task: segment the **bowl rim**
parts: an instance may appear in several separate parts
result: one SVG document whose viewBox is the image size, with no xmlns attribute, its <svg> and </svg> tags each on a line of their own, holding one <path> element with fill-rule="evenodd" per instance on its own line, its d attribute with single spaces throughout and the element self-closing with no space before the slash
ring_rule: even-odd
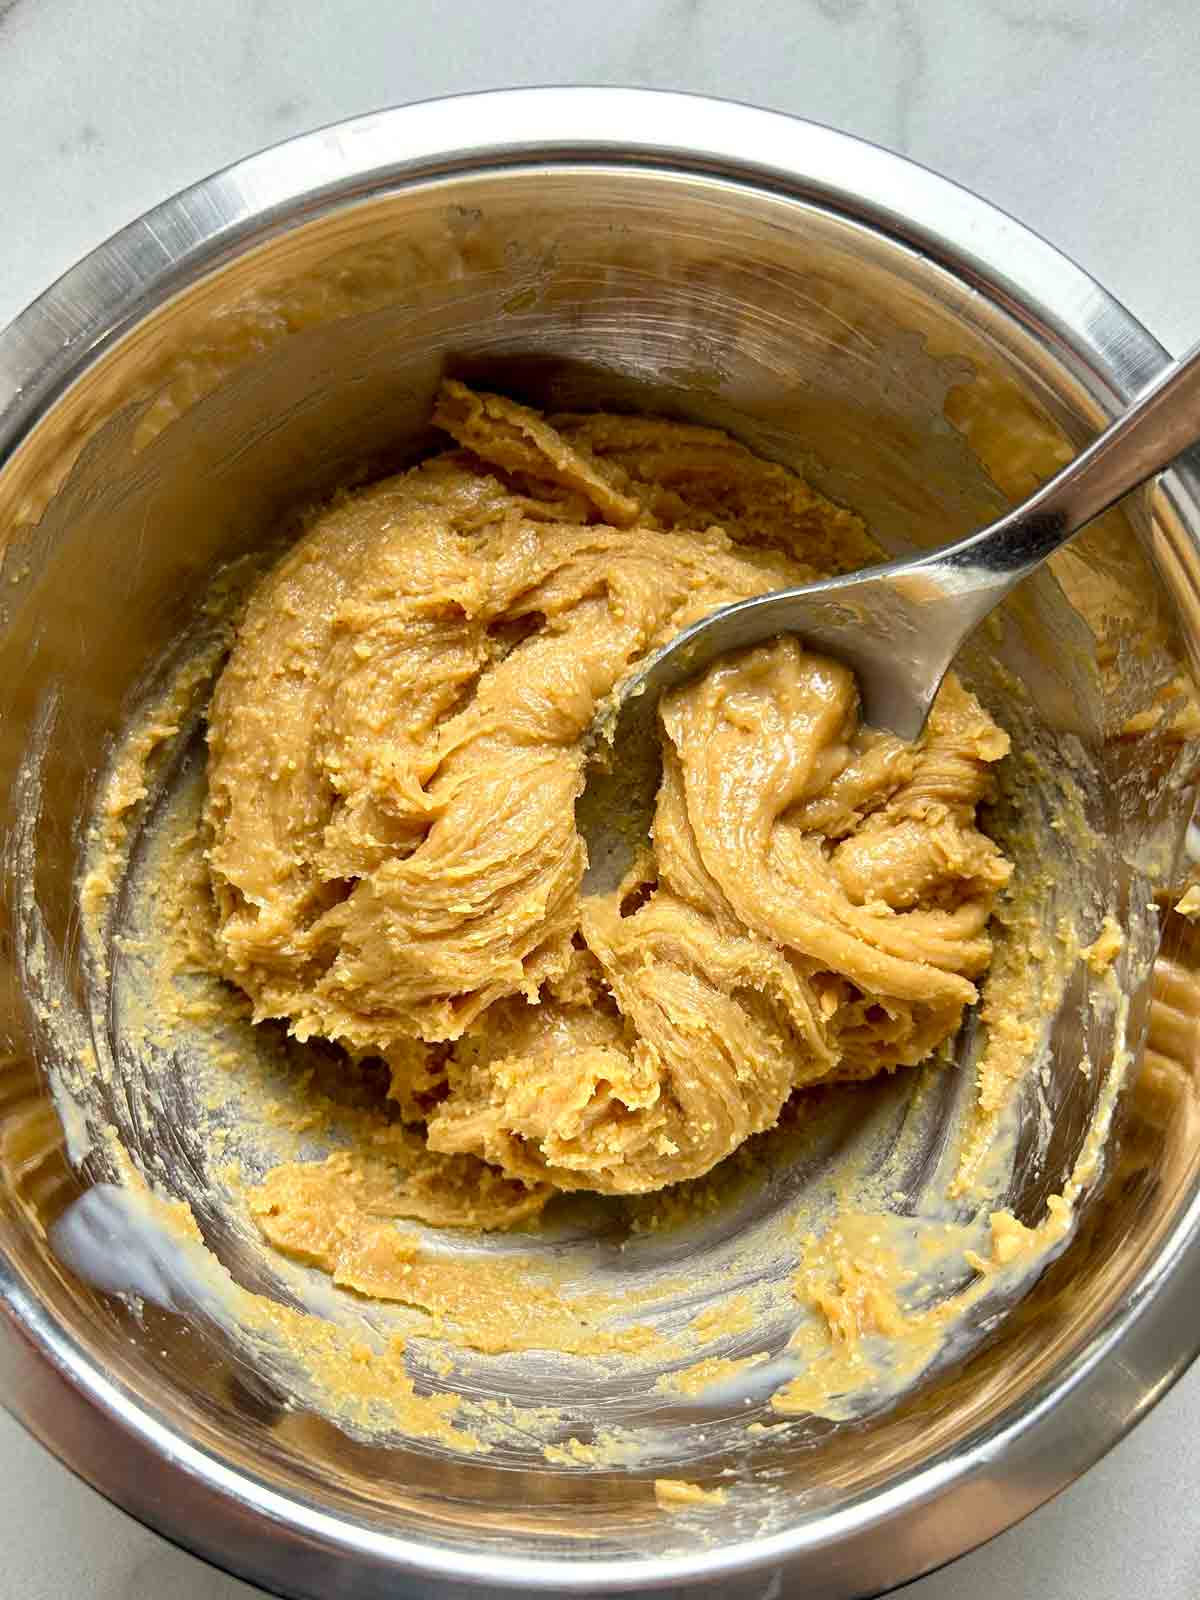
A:
<svg viewBox="0 0 1200 1600">
<path fill-rule="evenodd" d="M 171 295 L 277 233 L 386 190 L 516 165 L 593 163 L 709 175 L 814 204 L 880 230 L 976 286 L 1049 344 L 1106 415 L 1115 411 L 1164 367 L 1168 354 L 1124 307 L 1051 244 L 983 199 L 899 155 L 827 127 L 730 101 L 673 92 L 622 88 L 550 87 L 480 92 L 386 109 L 296 137 L 240 161 L 174 195 L 91 251 L 0 333 L 0 467 L 85 368 Z M 6 1259 L 0 1259 L 0 1381 L 3 1403 L 32 1434 L 101 1493 L 174 1542 L 253 1581 L 307 1597 L 345 1593 L 350 1569 L 357 1594 L 395 1594 L 406 1573 L 418 1586 L 442 1579 L 506 1590 L 631 1592 L 758 1573 L 752 1592 L 775 1595 L 779 1571 L 804 1566 L 824 1596 L 853 1596 L 910 1581 L 1010 1526 L 1079 1477 L 1165 1393 L 1200 1351 L 1187 1288 L 1200 1277 L 1200 1178 L 1194 1175 L 1185 1201 L 1126 1302 L 1114 1307 L 1087 1345 L 1054 1369 L 1033 1392 L 902 1482 L 808 1525 L 683 1556 L 568 1560 L 450 1550 L 360 1526 L 284 1494 L 201 1448 L 93 1363 Z M 1200 480 L 1185 466 L 1167 484 L 1199 561 Z"/>
</svg>

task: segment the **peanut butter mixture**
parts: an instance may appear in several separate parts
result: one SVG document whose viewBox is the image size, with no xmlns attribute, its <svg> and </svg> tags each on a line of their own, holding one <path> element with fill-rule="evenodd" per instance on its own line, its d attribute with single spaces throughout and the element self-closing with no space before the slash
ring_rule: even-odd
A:
<svg viewBox="0 0 1200 1600">
<path fill-rule="evenodd" d="M 584 737 L 596 714 L 646 653 L 715 606 L 879 559 L 859 520 L 718 431 L 669 421 L 603 414 L 552 418 L 452 382 L 443 386 L 433 418 L 458 447 L 328 507 L 255 590 L 211 703 L 205 821 L 219 972 L 252 999 L 255 1020 L 285 1018 L 295 1038 L 333 1040 L 357 1060 L 384 1060 L 398 1117 L 479 1194 L 444 1219 L 503 1226 L 562 1189 L 641 1194 L 701 1175 L 776 1120 L 794 1090 L 918 1063 L 954 1034 L 991 957 L 988 917 L 1011 868 L 975 819 L 1009 739 L 955 680 L 948 680 L 918 744 L 860 726 L 853 675 L 789 639 L 727 659 L 662 703 L 663 776 L 654 827 L 637 870 L 615 895 L 582 895 L 585 850 L 572 811 L 585 775 Z M 275 1174 L 261 1220 L 268 1237 L 320 1264 L 336 1255 L 314 1182 L 343 1207 L 355 1175 L 313 1167 Z"/>
</svg>

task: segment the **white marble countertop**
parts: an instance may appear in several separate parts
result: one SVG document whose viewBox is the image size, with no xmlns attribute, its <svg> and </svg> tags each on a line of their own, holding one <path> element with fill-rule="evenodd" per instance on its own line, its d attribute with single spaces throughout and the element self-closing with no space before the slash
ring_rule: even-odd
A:
<svg viewBox="0 0 1200 1600">
<path fill-rule="evenodd" d="M 911 155 L 982 193 L 1046 235 L 1090 270 L 1175 351 L 1200 335 L 1200 174 L 1200 101 L 1185 88 L 1197 41 L 1196 0 L 757 0 L 754 6 L 696 0 L 457 0 L 455 7 L 401 0 L 0 0 L 0 325 L 101 238 L 177 188 L 258 147 L 339 117 L 432 95 L 517 84 L 592 82 L 679 88 L 738 98 L 824 121 Z M 1200 1368 L 1187 1377 L 1137 1432 L 1064 1496 L 988 1546 L 905 1592 L 914 1600 L 993 1594 L 1011 1600 L 1081 1600 L 1085 1596 L 1194 1600 L 1200 1593 L 1200 1529 L 1191 1510 L 1200 1469 Z M 1 1416 L 0 1600 L 229 1600 L 255 1592 L 166 1545 L 80 1484 Z"/>
</svg>

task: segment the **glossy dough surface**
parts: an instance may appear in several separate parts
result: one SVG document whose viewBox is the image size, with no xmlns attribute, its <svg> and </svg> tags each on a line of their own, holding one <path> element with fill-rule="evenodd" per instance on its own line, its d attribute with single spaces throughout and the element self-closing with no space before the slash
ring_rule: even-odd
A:
<svg viewBox="0 0 1200 1600">
<path fill-rule="evenodd" d="M 581 739 L 598 707 L 646 652 L 716 605 L 878 558 L 858 520 L 714 429 L 611 414 L 547 419 L 510 401 L 446 383 L 434 417 L 459 447 L 329 506 L 255 590 L 210 708 L 207 822 L 221 973 L 252 997 L 256 1018 L 285 1018 L 298 1038 L 322 1037 L 388 1064 L 398 1112 L 440 1155 L 470 1155 L 531 1188 L 641 1193 L 702 1174 L 775 1119 L 794 1088 L 915 1064 L 955 1032 L 991 955 L 987 920 L 1009 866 L 975 821 L 1008 738 L 958 683 L 948 680 L 919 745 L 859 727 L 853 676 L 789 639 L 722 662 L 662 705 L 664 771 L 652 841 L 621 894 L 581 897 L 585 853 L 573 819 L 583 775 Z"/>
</svg>

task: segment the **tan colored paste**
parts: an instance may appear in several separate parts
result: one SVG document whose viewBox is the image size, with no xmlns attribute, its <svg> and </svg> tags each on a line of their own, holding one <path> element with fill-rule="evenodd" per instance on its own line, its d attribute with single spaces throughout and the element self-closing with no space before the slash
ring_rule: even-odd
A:
<svg viewBox="0 0 1200 1600">
<path fill-rule="evenodd" d="M 654 1482 L 655 1500 L 660 1509 L 673 1510 L 709 1506 L 720 1506 L 725 1502 L 726 1494 L 722 1488 L 706 1490 L 696 1483 L 687 1480 L 656 1478 Z"/>
<path fill-rule="evenodd" d="M 776 1119 L 794 1089 L 917 1063 L 955 1033 L 992 954 L 987 921 L 1010 866 L 975 821 L 1008 740 L 968 692 L 949 679 L 917 745 L 860 726 L 853 675 L 788 639 L 724 661 L 662 704 L 664 776 L 642 866 L 618 895 L 581 897 L 585 852 L 572 811 L 584 779 L 583 737 L 598 709 L 647 651 L 717 605 L 869 561 L 876 554 L 858 520 L 717 430 L 610 414 L 555 419 L 448 382 L 434 416 L 460 447 L 330 506 L 255 590 L 211 703 L 206 821 L 220 972 L 252 998 L 255 1019 L 286 1018 L 295 1037 L 335 1040 L 354 1057 L 383 1057 L 399 1117 L 492 1189 L 499 1223 L 526 1214 L 554 1189 L 639 1194 L 702 1174 Z M 361 1240 L 337 1239 L 314 1209 L 343 1207 L 347 1172 L 311 1168 L 304 1183 L 282 1174 L 257 1208 L 267 1235 L 372 1293 Z M 487 1224 L 489 1207 L 460 1205 L 460 1220 Z"/>
</svg>

